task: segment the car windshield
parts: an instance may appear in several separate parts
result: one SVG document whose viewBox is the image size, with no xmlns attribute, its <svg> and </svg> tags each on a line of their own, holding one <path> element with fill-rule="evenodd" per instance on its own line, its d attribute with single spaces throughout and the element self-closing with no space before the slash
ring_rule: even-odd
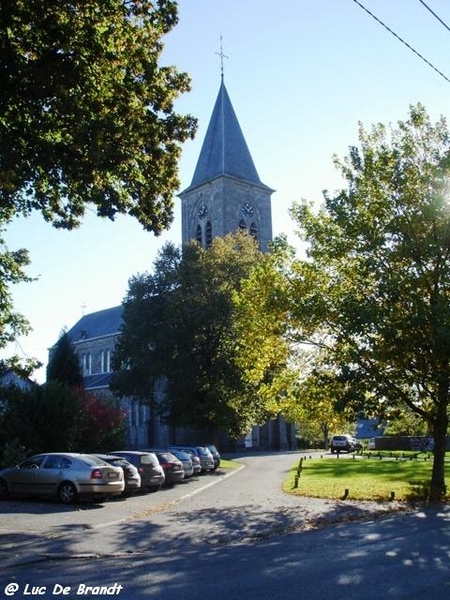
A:
<svg viewBox="0 0 450 600">
<path fill-rule="evenodd" d="M 207 448 L 203 447 L 198 447 L 198 451 L 201 456 L 208 456 L 210 455 L 210 451 Z"/>
<path fill-rule="evenodd" d="M 177 457 L 182 460 L 190 460 L 190 456 L 187 452 L 183 451 L 174 451 L 173 454 Z"/>
<path fill-rule="evenodd" d="M 158 452 L 158 458 L 159 458 L 165 462 L 172 462 L 177 459 L 176 458 L 171 452 Z"/>
</svg>

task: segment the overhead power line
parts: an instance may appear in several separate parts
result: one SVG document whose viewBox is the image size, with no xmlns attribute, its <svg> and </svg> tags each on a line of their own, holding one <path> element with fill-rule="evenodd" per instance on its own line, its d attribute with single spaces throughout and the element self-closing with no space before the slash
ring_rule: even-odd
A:
<svg viewBox="0 0 450 600">
<path fill-rule="evenodd" d="M 382 21 L 377 17 L 369 10 L 358 0 L 353 0 L 356 4 L 368 14 L 383 27 L 415 54 L 430 67 L 444 79 L 450 84 L 450 79 L 438 69 L 429 61 L 409 44 L 391 29 Z"/>
<path fill-rule="evenodd" d="M 431 9 L 423 0 L 419 0 L 419 1 L 435 18 L 449 31 L 450 31 L 450 27 Z"/>
</svg>

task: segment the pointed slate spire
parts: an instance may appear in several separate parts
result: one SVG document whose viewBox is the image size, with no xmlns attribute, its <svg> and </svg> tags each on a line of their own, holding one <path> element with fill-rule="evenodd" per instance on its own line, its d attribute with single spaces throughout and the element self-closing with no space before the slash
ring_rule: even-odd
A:
<svg viewBox="0 0 450 600">
<path fill-rule="evenodd" d="M 231 176 L 261 186 L 266 187 L 260 180 L 232 105 L 222 77 L 221 84 L 206 134 L 191 184 L 190 189 L 220 176 Z"/>
</svg>

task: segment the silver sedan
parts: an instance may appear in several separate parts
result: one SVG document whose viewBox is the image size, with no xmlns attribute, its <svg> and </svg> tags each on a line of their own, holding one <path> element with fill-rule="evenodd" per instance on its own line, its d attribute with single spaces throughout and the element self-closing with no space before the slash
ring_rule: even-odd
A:
<svg viewBox="0 0 450 600">
<path fill-rule="evenodd" d="M 49 453 L 35 455 L 27 459 L 15 467 L 10 468 L 0 471 L 0 499 L 10 496 L 44 496 L 57 498 L 63 503 L 68 504 L 73 502 L 80 497 L 90 497 L 97 500 L 120 495 L 124 490 L 125 485 L 123 471 L 120 467 L 111 466 L 99 458 L 88 454 L 64 453 Z"/>
</svg>

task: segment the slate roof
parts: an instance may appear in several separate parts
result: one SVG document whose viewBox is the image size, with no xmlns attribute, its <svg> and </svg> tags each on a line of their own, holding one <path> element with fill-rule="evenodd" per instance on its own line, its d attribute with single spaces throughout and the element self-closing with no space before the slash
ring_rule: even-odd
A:
<svg viewBox="0 0 450 600">
<path fill-rule="evenodd" d="M 261 182 L 253 161 L 224 83 L 222 78 L 221 84 L 194 174 L 191 184 L 184 192 L 196 187 L 220 176 L 230 176 L 258 185 L 273 191 Z"/>
<path fill-rule="evenodd" d="M 355 437 L 359 439 L 363 439 L 383 436 L 386 427 L 386 423 L 381 422 L 377 419 L 360 419 L 357 424 Z"/>
<path fill-rule="evenodd" d="M 106 309 L 85 315 L 67 332 L 70 340 L 73 343 L 87 339 L 97 338 L 108 335 L 113 335 L 118 333 L 123 321 L 123 306 L 122 305 Z"/>
</svg>

